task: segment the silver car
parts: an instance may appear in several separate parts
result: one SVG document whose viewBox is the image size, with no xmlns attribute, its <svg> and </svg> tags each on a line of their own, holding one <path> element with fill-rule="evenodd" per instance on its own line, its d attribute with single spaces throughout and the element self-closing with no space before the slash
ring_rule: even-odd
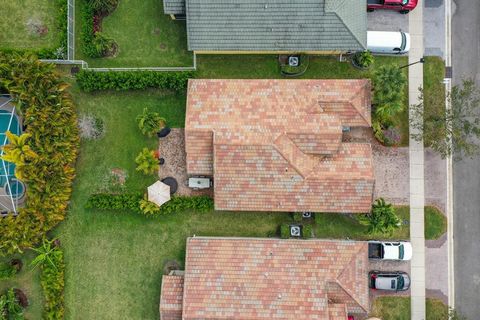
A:
<svg viewBox="0 0 480 320">
<path fill-rule="evenodd" d="M 410 285 L 410 280 L 409 275 L 405 272 L 396 271 L 392 272 L 376 271 L 371 271 L 369 274 L 369 287 L 376 290 L 397 291 L 404 291 L 409 289 Z"/>
</svg>

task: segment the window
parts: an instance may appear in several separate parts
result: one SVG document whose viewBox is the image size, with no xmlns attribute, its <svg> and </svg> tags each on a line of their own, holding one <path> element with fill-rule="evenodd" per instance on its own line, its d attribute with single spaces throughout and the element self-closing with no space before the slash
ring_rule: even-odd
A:
<svg viewBox="0 0 480 320">
<path fill-rule="evenodd" d="M 402 5 L 407 5 L 409 0 L 402 0 Z"/>
<path fill-rule="evenodd" d="M 404 248 L 402 244 L 400 247 L 399 245 L 399 259 L 403 259 L 404 257 Z"/>
<path fill-rule="evenodd" d="M 401 44 L 401 50 L 404 50 L 406 46 L 406 37 L 405 33 L 401 32 L 402 41 Z"/>
</svg>

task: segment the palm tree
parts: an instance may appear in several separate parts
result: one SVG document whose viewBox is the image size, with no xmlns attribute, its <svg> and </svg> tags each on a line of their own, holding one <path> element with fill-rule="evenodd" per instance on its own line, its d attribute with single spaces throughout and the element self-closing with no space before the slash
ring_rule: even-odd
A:
<svg viewBox="0 0 480 320">
<path fill-rule="evenodd" d="M 368 227 L 367 231 L 369 234 L 380 233 L 391 233 L 400 226 L 400 220 L 396 214 L 394 208 L 392 204 L 386 202 L 383 198 L 379 198 L 373 203 L 371 213 L 364 215 L 358 217 L 359 222 L 363 225 Z"/>
<path fill-rule="evenodd" d="M 48 240 L 45 236 L 42 240 L 42 245 L 37 248 L 30 248 L 38 254 L 32 261 L 30 265 L 34 268 L 38 267 L 39 265 L 43 265 L 47 263 L 51 265 L 54 269 L 58 269 L 54 261 L 58 260 L 54 256 L 61 253 L 56 247 L 54 243 L 57 239 Z"/>
<path fill-rule="evenodd" d="M 140 208 L 143 214 L 147 216 L 153 215 L 159 212 L 160 211 L 160 207 L 156 204 L 147 200 L 148 199 L 141 199 L 139 203 Z"/>
<path fill-rule="evenodd" d="M 140 129 L 143 134 L 148 136 L 152 136 L 166 125 L 166 120 L 157 113 L 148 110 L 148 108 L 144 108 L 143 113 L 137 116 L 138 125 Z"/>
<path fill-rule="evenodd" d="M 144 148 L 139 154 L 134 161 L 138 164 L 136 170 L 142 172 L 147 175 L 150 174 L 154 174 L 159 169 L 159 165 L 158 160 L 155 156 L 154 151 L 149 150 L 148 148 Z"/>
<path fill-rule="evenodd" d="M 395 64 L 384 65 L 375 70 L 372 80 L 373 80 L 374 94 L 374 104 L 376 105 L 375 114 L 383 119 L 391 117 L 400 112 L 403 108 L 404 90 L 407 83 L 406 77 L 402 70 Z"/>
</svg>

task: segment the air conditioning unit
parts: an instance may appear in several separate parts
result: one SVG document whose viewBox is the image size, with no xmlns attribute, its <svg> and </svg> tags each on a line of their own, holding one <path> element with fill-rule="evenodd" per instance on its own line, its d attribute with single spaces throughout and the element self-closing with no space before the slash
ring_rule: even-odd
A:
<svg viewBox="0 0 480 320">
<path fill-rule="evenodd" d="M 300 237 L 301 235 L 301 227 L 297 225 L 290 225 L 290 233 L 291 237 Z"/>
<path fill-rule="evenodd" d="M 302 215 L 303 218 L 311 218 L 313 215 L 313 213 L 311 212 L 303 212 Z"/>
<path fill-rule="evenodd" d="M 292 67 L 298 67 L 300 62 L 300 60 L 299 56 L 289 56 L 288 61 L 289 66 Z"/>
</svg>

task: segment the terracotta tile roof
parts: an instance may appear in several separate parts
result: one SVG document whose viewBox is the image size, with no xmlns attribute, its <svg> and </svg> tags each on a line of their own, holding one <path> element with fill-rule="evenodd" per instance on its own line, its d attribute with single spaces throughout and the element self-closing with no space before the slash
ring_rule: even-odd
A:
<svg viewBox="0 0 480 320">
<path fill-rule="evenodd" d="M 368 311 L 369 305 L 367 276 L 368 260 L 367 243 L 348 241 L 259 239 L 237 238 L 213 238 L 197 237 L 187 239 L 186 265 L 185 269 L 182 320 L 203 319 L 295 319 L 299 320 L 322 319 L 346 319 L 346 313 L 364 314 Z M 160 294 L 170 296 L 165 286 Z"/>
<path fill-rule="evenodd" d="M 213 175 L 215 182 L 215 206 L 217 210 L 266 211 L 369 212 L 372 200 L 374 181 L 370 144 L 342 143 L 342 126 L 370 126 L 370 85 L 368 80 L 209 80 L 199 79 L 189 81 L 187 104 L 186 134 L 187 172 L 191 175 Z"/>
<path fill-rule="evenodd" d="M 347 318 L 347 309 L 345 304 L 329 304 L 329 309 L 328 307 L 329 315 L 329 320 L 346 320 Z"/>
<path fill-rule="evenodd" d="M 168 275 L 162 277 L 162 281 L 160 307 L 160 320 L 182 320 L 183 293 L 184 280 L 184 276 Z"/>
</svg>

